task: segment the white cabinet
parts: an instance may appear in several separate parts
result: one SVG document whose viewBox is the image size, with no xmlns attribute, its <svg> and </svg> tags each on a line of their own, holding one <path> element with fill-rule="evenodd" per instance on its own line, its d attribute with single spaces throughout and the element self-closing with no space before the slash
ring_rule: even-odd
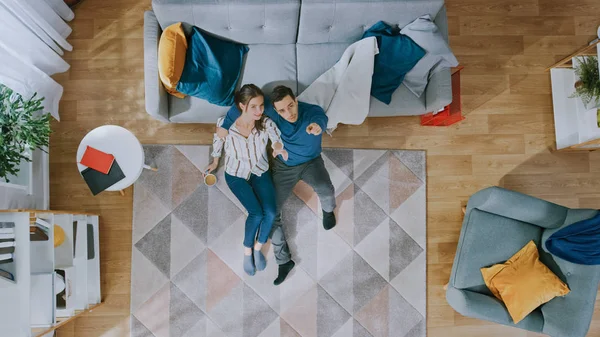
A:
<svg viewBox="0 0 600 337">
<path fill-rule="evenodd" d="M 575 70 L 580 62 L 581 58 L 589 57 L 589 55 L 600 55 L 600 40 L 596 39 L 584 47 L 562 60 L 558 62 L 549 68 L 551 76 L 556 144 L 557 150 L 596 150 L 600 149 L 600 111 L 593 102 L 586 107 L 580 98 L 572 97 L 575 90 L 574 86 L 578 80 Z"/>
<path fill-rule="evenodd" d="M 1 210 L 0 215 L 0 222 L 15 222 L 15 250 L 12 262 L 0 264 L 0 269 L 7 271 L 14 276 L 14 281 L 0 276 L 0 324 L 2 336 L 21 337 L 44 336 L 78 315 L 90 310 L 101 304 L 100 273 L 99 219 L 97 215 L 72 212 L 61 212 L 29 210 Z M 41 219 L 48 224 L 47 240 L 35 241 L 30 234 L 30 227 L 37 219 Z M 64 233 L 64 242 L 55 248 L 54 243 L 55 226 L 60 227 Z"/>
</svg>

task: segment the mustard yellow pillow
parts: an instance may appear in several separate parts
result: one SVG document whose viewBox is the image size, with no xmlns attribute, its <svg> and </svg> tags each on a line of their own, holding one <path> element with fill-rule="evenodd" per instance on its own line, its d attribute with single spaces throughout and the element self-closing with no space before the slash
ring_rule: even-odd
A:
<svg viewBox="0 0 600 337">
<path fill-rule="evenodd" d="M 488 268 L 481 268 L 482 275 L 487 286 L 493 294 L 505 304 L 515 324 L 519 322 L 539 306 L 551 300 L 557 296 L 564 296 L 570 292 L 568 286 L 564 283 L 546 266 L 540 261 L 537 247 L 535 243 L 531 241 L 503 264 L 497 264 Z"/>
<path fill-rule="evenodd" d="M 158 65 L 160 78 L 167 92 L 176 97 L 183 98 L 186 96 L 177 91 L 176 87 L 183 71 L 187 49 L 187 40 L 181 22 L 170 25 L 162 32 L 159 43 L 158 50 Z"/>
</svg>

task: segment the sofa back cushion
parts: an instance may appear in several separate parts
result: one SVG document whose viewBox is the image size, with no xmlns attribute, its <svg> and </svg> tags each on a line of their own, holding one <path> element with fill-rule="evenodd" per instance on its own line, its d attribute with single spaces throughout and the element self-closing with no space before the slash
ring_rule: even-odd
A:
<svg viewBox="0 0 600 337">
<path fill-rule="evenodd" d="M 397 25 L 401 28 L 422 15 L 429 14 L 434 19 L 444 6 L 444 0 L 410 0 L 390 1 L 356 0 L 302 0 L 298 36 L 298 43 L 303 44 L 326 43 L 351 43 L 360 39 L 365 31 L 380 20 L 392 25 Z"/>
<path fill-rule="evenodd" d="M 152 0 L 153 10 L 162 29 L 176 22 L 183 22 L 187 32 L 191 31 L 191 26 L 196 26 L 209 33 L 244 44 L 294 44 L 297 39 L 297 31 L 300 6 L 300 0 L 267 0 L 263 1 L 247 0 L 159 0 Z"/>
</svg>

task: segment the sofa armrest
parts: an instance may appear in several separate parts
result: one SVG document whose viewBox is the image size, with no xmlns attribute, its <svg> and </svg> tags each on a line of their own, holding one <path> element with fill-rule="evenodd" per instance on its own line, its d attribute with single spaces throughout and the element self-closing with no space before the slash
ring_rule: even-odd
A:
<svg viewBox="0 0 600 337">
<path fill-rule="evenodd" d="M 537 332 L 541 332 L 544 325 L 543 317 L 539 311 L 534 311 L 524 319 L 517 324 L 514 324 L 505 306 L 498 300 L 494 297 L 466 290 L 462 290 L 449 286 L 446 292 L 446 299 L 450 306 L 459 313 L 464 316 L 490 321 L 500 324 L 516 327 L 527 330 Z"/>
<path fill-rule="evenodd" d="M 161 29 L 155 15 L 151 10 L 144 13 L 144 69 L 145 91 L 145 105 L 147 113 L 156 119 L 169 123 L 168 100 L 168 95 L 159 79 L 158 64 L 158 45 L 161 33 Z"/>
<path fill-rule="evenodd" d="M 435 113 L 452 102 L 451 68 L 442 68 L 442 69 L 432 74 L 426 88 L 425 95 L 426 111 Z"/>
<path fill-rule="evenodd" d="M 517 192 L 498 187 L 489 187 L 478 192 L 471 196 L 467 205 L 467 215 L 475 208 L 490 213 L 532 224 L 545 228 L 555 228 L 561 226 L 564 222 L 568 213 L 568 209 L 562 206 L 540 199 Z"/>
</svg>

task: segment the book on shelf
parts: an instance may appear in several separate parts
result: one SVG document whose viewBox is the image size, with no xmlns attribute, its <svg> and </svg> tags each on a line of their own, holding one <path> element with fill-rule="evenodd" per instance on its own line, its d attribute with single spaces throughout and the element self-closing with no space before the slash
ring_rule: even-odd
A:
<svg viewBox="0 0 600 337">
<path fill-rule="evenodd" d="M 3 277 L 9 280 L 14 281 L 14 275 L 11 273 L 5 270 L 0 269 L 0 277 Z"/>
<path fill-rule="evenodd" d="M 0 249 L 3 248 L 11 247 L 15 247 L 15 245 L 16 245 L 14 240 L 0 240 Z"/>
<path fill-rule="evenodd" d="M 13 252 L 14 254 L 15 247 L 13 246 L 10 247 L 0 248 L 0 256 L 7 254 L 11 254 L 11 256 Z"/>
<path fill-rule="evenodd" d="M 34 224 L 30 226 L 30 240 L 33 241 L 46 241 L 49 239 L 48 235 L 50 228 L 51 225 L 47 222 L 42 219 L 38 218 L 37 218 Z"/>
<path fill-rule="evenodd" d="M 31 226 L 30 229 L 30 241 L 46 241 L 49 239 L 48 235 L 44 231 L 37 227 L 33 226 Z"/>
<path fill-rule="evenodd" d="M 89 146 L 87 146 L 80 163 L 81 164 L 104 174 L 108 174 L 115 159 L 115 157 L 111 154 L 106 153 Z"/>
<path fill-rule="evenodd" d="M 91 260 L 95 258 L 94 237 L 94 228 L 92 224 L 87 224 L 87 260 Z"/>
<path fill-rule="evenodd" d="M 5 254 L 0 254 L 0 264 L 9 263 L 13 261 L 13 254 L 11 253 L 7 253 Z"/>
<path fill-rule="evenodd" d="M 44 220 L 40 218 L 36 218 L 35 225 L 39 227 L 45 231 L 47 233 L 49 230 L 51 226 L 51 224 L 50 224 Z"/>
<path fill-rule="evenodd" d="M 13 233 L 7 233 L 3 234 L 0 234 L 0 240 L 13 239 L 14 241 L 15 237 L 15 234 Z"/>
<path fill-rule="evenodd" d="M 14 222 L 0 222 L 0 234 L 10 234 L 14 233 Z"/>
<path fill-rule="evenodd" d="M 76 250 L 77 236 L 77 221 L 73 221 L 73 256 L 77 255 L 76 254 Z"/>
<path fill-rule="evenodd" d="M 0 247 L 4 247 L 3 246 L 2 244 L 6 244 L 4 246 L 12 246 L 16 245 L 15 243 L 15 239 L 13 238 L 9 238 L 7 239 L 0 239 Z"/>
<path fill-rule="evenodd" d="M 108 174 L 104 174 L 89 167 L 82 171 L 81 170 L 81 174 L 91 191 L 93 195 L 96 195 L 123 179 L 125 176 L 117 162 L 115 160 Z"/>
</svg>

